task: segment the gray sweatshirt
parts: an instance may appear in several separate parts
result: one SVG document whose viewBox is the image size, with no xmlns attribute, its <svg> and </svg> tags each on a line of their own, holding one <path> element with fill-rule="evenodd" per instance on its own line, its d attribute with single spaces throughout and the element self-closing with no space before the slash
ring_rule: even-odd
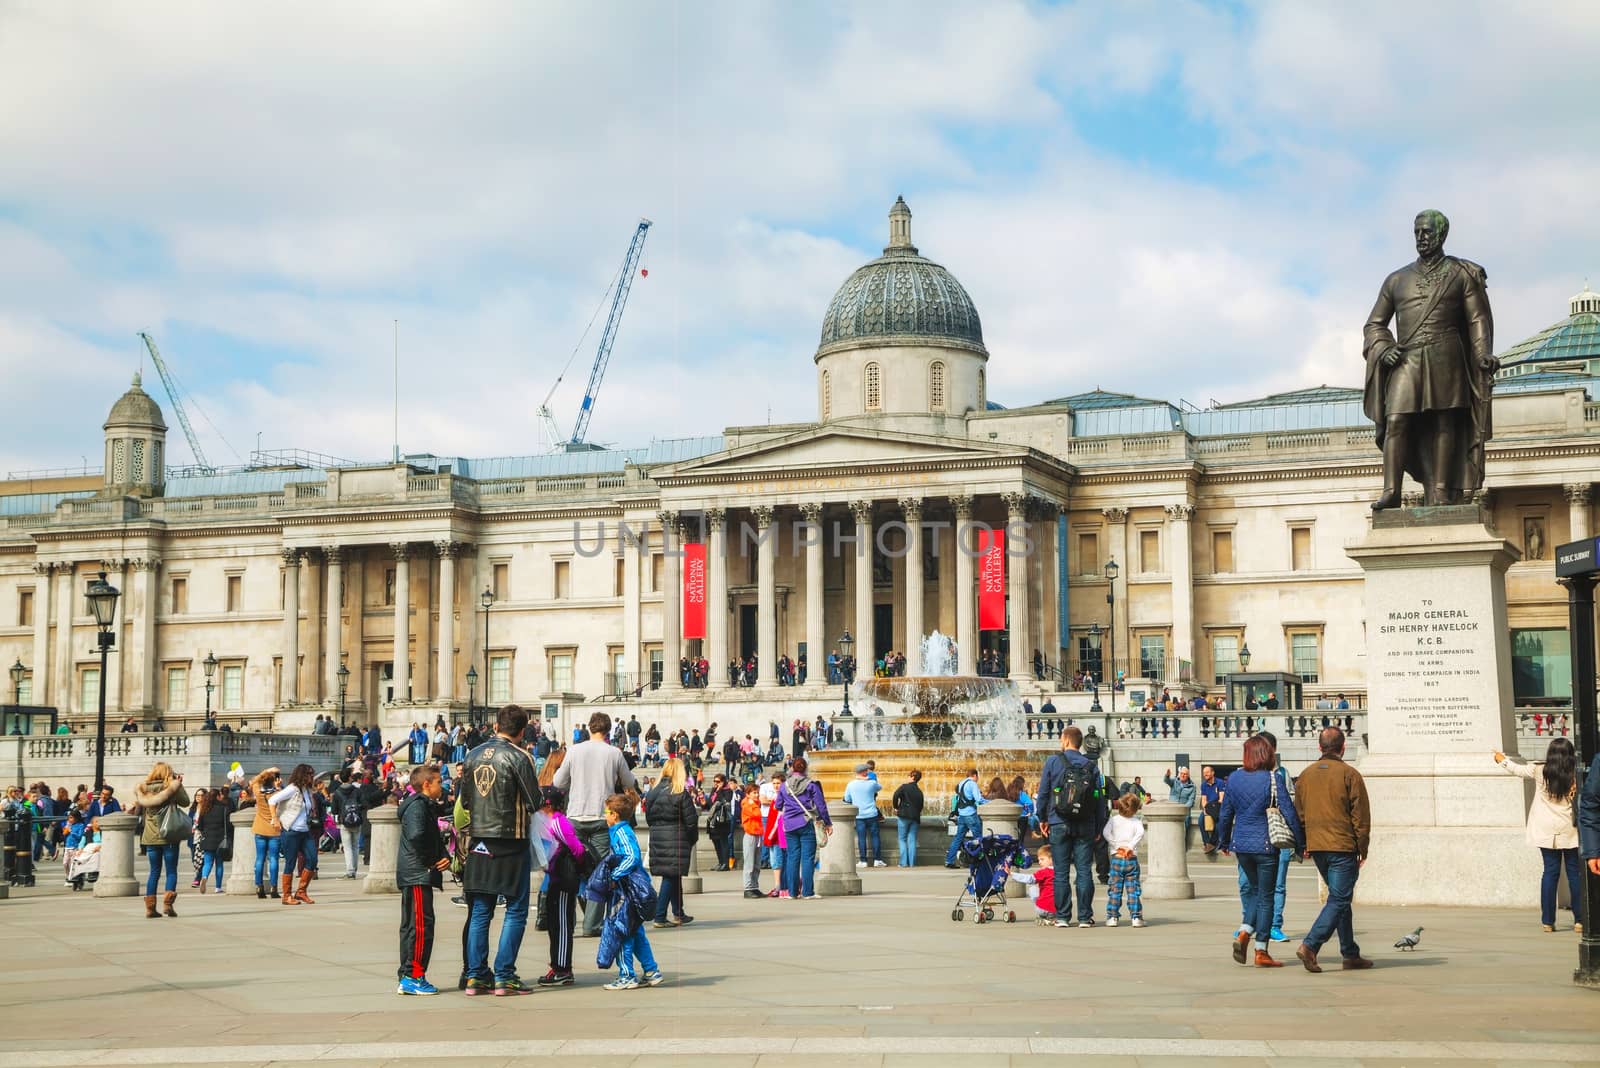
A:
<svg viewBox="0 0 1600 1068">
<path fill-rule="evenodd" d="M 608 796 L 638 786 L 621 751 L 607 742 L 591 739 L 569 748 L 552 784 L 568 794 L 567 816 L 571 820 L 599 820 L 604 818 L 605 802 Z"/>
</svg>

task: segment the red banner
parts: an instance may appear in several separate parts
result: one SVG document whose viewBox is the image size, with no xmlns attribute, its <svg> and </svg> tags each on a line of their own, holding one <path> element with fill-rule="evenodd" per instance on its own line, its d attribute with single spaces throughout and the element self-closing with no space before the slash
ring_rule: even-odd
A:
<svg viewBox="0 0 1600 1068">
<path fill-rule="evenodd" d="M 1003 530 L 983 530 L 979 529 L 977 546 L 979 555 L 978 581 L 979 585 L 978 610 L 980 631 L 1006 630 L 1005 535 Z"/>
<path fill-rule="evenodd" d="M 698 543 L 682 544 L 683 555 L 682 626 L 681 637 L 685 640 L 707 638 L 706 595 L 706 545 Z"/>
</svg>

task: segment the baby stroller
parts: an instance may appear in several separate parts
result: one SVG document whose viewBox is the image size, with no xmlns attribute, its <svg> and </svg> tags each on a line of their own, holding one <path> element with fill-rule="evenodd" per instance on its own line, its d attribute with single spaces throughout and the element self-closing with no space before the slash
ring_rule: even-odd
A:
<svg viewBox="0 0 1600 1068">
<path fill-rule="evenodd" d="M 330 812 L 324 818 L 322 831 L 318 840 L 318 853 L 332 853 L 339 852 L 342 848 L 341 828 Z"/>
<path fill-rule="evenodd" d="M 1005 834 L 987 834 L 977 838 L 964 841 L 958 851 L 957 862 L 969 871 L 951 914 L 951 921 L 960 922 L 964 919 L 964 908 L 972 907 L 974 923 L 994 922 L 998 909 L 1003 909 L 1004 923 L 1016 922 L 1016 913 L 1005 907 L 1005 884 L 1011 867 L 1027 868 L 1032 860 L 1018 839 Z"/>
</svg>

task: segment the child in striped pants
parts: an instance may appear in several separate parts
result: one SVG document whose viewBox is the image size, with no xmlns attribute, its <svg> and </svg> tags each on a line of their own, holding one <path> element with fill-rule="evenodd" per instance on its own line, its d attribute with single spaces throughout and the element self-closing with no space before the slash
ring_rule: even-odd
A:
<svg viewBox="0 0 1600 1068">
<path fill-rule="evenodd" d="M 1139 795 L 1131 792 L 1121 795 L 1113 804 L 1114 812 L 1104 828 L 1104 839 L 1111 854 L 1107 906 L 1107 927 L 1118 927 L 1121 909 L 1126 899 L 1132 926 L 1137 928 L 1145 926 L 1142 914 L 1140 870 L 1136 849 L 1144 834 L 1144 824 L 1136 815 L 1141 805 Z"/>
</svg>

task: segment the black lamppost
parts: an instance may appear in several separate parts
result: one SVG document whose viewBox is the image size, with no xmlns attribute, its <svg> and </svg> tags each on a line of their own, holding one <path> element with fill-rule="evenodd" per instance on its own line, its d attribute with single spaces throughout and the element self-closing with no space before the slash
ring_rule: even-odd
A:
<svg viewBox="0 0 1600 1068">
<path fill-rule="evenodd" d="M 469 691 L 469 723 L 477 724 L 475 709 L 475 688 L 478 681 L 478 674 L 475 667 L 469 666 L 466 676 L 466 680 Z"/>
<path fill-rule="evenodd" d="M 1090 712 L 1095 715 L 1103 715 L 1103 709 L 1100 702 L 1098 691 L 1098 677 L 1097 673 L 1090 673 L 1093 690 L 1093 698 Z M 1099 648 L 1099 642 L 1102 632 L 1097 621 L 1090 626 L 1089 635 L 1091 642 L 1091 646 L 1098 654 Z M 1100 669 L 1099 673 L 1103 675 L 1103 666 L 1097 665 Z"/>
<path fill-rule="evenodd" d="M 486 586 L 480 597 L 484 618 L 484 632 L 483 655 L 484 663 L 485 711 L 490 697 L 490 684 L 489 617 L 490 609 L 495 602 L 495 597 L 492 587 Z"/>
<path fill-rule="evenodd" d="M 211 696 L 215 687 L 213 680 L 218 664 L 213 652 L 208 652 L 208 656 L 202 663 L 205 681 L 206 702 L 205 707 L 205 718 L 208 722 L 211 718 Z"/>
<path fill-rule="evenodd" d="M 838 640 L 843 657 L 846 661 L 850 660 L 855 641 L 847 628 Z M 839 716 L 844 717 L 852 716 L 849 703 L 849 687 L 850 673 L 841 673 L 843 685 L 843 706 Z"/>
<path fill-rule="evenodd" d="M 108 651 L 115 645 L 114 625 L 116 605 L 120 592 L 106 581 L 106 572 L 100 571 L 96 579 L 89 581 L 86 593 L 92 615 L 98 627 L 98 645 L 100 657 L 99 691 L 95 782 L 97 790 L 104 785 L 104 776 L 106 709 L 106 684 Z"/>
<path fill-rule="evenodd" d="M 1104 565 L 1103 572 L 1108 584 L 1106 599 L 1108 607 L 1108 621 L 1111 683 L 1110 690 L 1115 698 L 1117 675 L 1115 652 L 1115 619 L 1114 596 L 1115 582 L 1119 572 L 1119 567 L 1113 558 Z"/>
<path fill-rule="evenodd" d="M 338 689 L 340 712 L 340 720 L 341 732 L 345 726 L 346 712 L 346 701 L 350 672 L 346 664 L 341 664 L 336 674 Z"/>
<path fill-rule="evenodd" d="M 10 677 L 13 687 L 13 702 L 14 706 L 20 706 L 20 687 L 27 670 L 19 658 L 9 670 Z"/>
<path fill-rule="evenodd" d="M 1240 650 L 1238 657 L 1238 661 L 1242 670 L 1247 671 L 1252 657 L 1246 641 Z"/>
</svg>

